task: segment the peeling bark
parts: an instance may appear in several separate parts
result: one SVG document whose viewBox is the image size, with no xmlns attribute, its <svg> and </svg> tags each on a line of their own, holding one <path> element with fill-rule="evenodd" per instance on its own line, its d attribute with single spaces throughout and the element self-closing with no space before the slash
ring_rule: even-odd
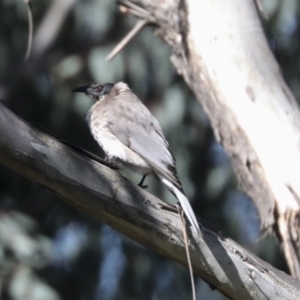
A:
<svg viewBox="0 0 300 300">
<path fill-rule="evenodd" d="M 280 69 L 269 48 L 256 10 L 255 1 L 249 0 L 215 1 L 183 0 L 172 1 L 148 0 L 123 1 L 123 3 L 133 2 L 143 7 L 155 22 L 155 31 L 172 49 L 171 61 L 193 91 L 209 116 L 217 141 L 221 143 L 230 157 L 242 188 L 254 201 L 259 211 L 262 229 L 273 229 L 282 246 L 291 273 L 295 278 L 300 279 L 299 240 L 300 156 L 300 114 L 298 105 L 282 77 Z"/>
</svg>

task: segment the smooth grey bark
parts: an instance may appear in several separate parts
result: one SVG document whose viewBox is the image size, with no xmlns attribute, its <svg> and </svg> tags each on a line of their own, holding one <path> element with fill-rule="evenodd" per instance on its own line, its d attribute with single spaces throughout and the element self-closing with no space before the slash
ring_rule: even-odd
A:
<svg viewBox="0 0 300 300">
<path fill-rule="evenodd" d="M 242 188 L 254 201 L 258 209 L 263 229 L 273 229 L 283 249 L 291 274 L 300 280 L 300 183 L 300 113 L 298 105 L 282 77 L 280 69 L 269 48 L 258 15 L 254 0 L 234 0 L 230 1 L 214 0 L 137 0 L 135 1 L 120 1 L 129 8 L 131 2 L 143 7 L 147 12 L 143 14 L 154 26 L 155 31 L 172 49 L 171 61 L 193 91 L 209 116 L 217 141 L 221 143 L 230 157 Z M 122 10 L 140 16 L 132 10 Z"/>
<path fill-rule="evenodd" d="M 0 101 L 0 162 L 27 178 L 38 183 L 51 191 L 64 201 L 76 207 L 131 238 L 137 242 L 187 267 L 186 257 L 179 216 L 174 212 L 163 209 L 164 203 L 159 199 L 136 186 L 126 179 L 119 173 L 77 151 L 35 128 L 21 119 Z M 211 229 L 201 226 L 202 236 L 192 237 L 190 232 L 191 246 L 191 256 L 194 272 L 203 279 L 231 299 L 300 299 L 300 284 L 291 277 L 269 265 L 234 242 Z"/>
</svg>

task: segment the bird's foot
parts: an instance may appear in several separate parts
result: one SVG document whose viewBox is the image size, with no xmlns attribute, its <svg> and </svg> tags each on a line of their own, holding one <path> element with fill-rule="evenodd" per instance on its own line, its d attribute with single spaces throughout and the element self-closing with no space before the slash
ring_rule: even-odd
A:
<svg viewBox="0 0 300 300">
<path fill-rule="evenodd" d="M 147 175 L 147 174 L 143 176 L 141 180 L 138 184 L 138 186 L 142 188 L 143 189 L 147 189 L 148 187 L 148 185 L 145 185 L 143 184 L 145 179 Z"/>
<path fill-rule="evenodd" d="M 143 189 L 147 189 L 148 187 L 148 185 L 141 185 L 139 184 L 137 185 Z"/>
</svg>

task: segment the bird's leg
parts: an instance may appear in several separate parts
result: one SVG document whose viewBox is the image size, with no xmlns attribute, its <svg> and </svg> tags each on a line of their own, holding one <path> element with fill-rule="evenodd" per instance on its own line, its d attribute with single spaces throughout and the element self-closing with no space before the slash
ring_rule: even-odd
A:
<svg viewBox="0 0 300 300">
<path fill-rule="evenodd" d="M 110 164 L 112 168 L 119 169 L 120 169 L 123 164 L 123 163 L 120 159 L 116 157 L 112 157 L 107 156 L 105 157 L 105 161 L 106 161 Z"/>
<path fill-rule="evenodd" d="M 147 189 L 148 187 L 148 185 L 143 185 L 145 179 L 147 175 L 146 173 L 145 176 L 144 174 L 141 180 L 138 184 L 138 186 L 139 186 L 144 189 Z"/>
</svg>

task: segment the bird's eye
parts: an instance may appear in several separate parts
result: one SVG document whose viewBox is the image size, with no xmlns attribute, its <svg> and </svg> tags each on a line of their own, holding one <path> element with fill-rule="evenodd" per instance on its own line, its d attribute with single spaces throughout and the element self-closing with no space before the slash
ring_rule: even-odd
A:
<svg viewBox="0 0 300 300">
<path fill-rule="evenodd" d="M 96 90 L 99 92 L 101 92 L 103 88 L 102 85 L 100 85 L 96 87 Z"/>
</svg>

